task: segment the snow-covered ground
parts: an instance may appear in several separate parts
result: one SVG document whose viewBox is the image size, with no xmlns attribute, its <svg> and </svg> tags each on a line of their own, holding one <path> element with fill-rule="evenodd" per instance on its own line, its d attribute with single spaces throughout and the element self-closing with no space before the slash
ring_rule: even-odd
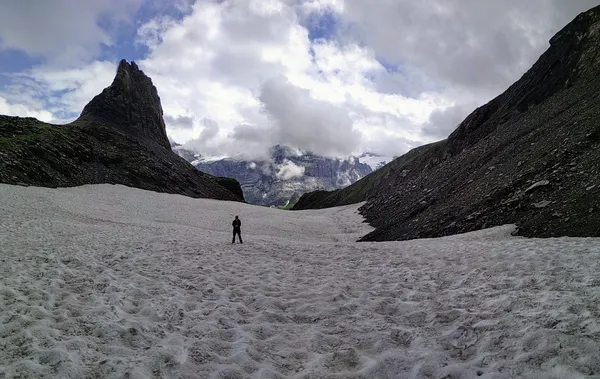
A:
<svg viewBox="0 0 600 379">
<path fill-rule="evenodd" d="M 386 164 L 391 162 L 395 159 L 390 156 L 386 156 L 370 153 L 364 153 L 359 156 L 359 162 L 366 164 L 370 166 L 372 170 L 376 170 L 382 167 Z"/>
<path fill-rule="evenodd" d="M 511 226 L 447 238 L 387 243 L 353 243 L 368 230 L 353 206 L 319 211 L 292 212 L 228 202 L 195 199 L 106 185 L 61 189 L 25 188 L 0 184 L 0 378 L 454 378 L 559 378 L 600 377 L 600 240 L 570 238 L 539 240 L 510 237 Z M 231 245 L 230 223 L 236 213 L 241 217 L 244 245 Z"/>
</svg>

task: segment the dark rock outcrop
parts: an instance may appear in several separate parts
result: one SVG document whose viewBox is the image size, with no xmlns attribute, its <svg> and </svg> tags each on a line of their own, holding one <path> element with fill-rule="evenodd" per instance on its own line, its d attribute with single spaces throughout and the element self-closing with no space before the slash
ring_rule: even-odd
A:
<svg viewBox="0 0 600 379">
<path fill-rule="evenodd" d="M 156 88 L 149 77 L 144 74 L 134 62 L 129 63 L 125 60 L 120 61 L 116 75 L 111 85 L 103 90 L 100 94 L 94 97 L 84 108 L 79 119 L 83 121 L 95 121 L 113 126 L 139 139 L 146 139 L 166 148 L 170 148 L 170 143 L 167 136 L 160 99 Z"/>
<path fill-rule="evenodd" d="M 240 184 L 236 179 L 227 177 L 216 177 L 216 180 L 218 184 L 227 189 L 239 198 L 244 200 L 244 194 L 242 188 Z"/>
<path fill-rule="evenodd" d="M 398 240 L 449 235 L 508 223 L 517 224 L 519 235 L 535 237 L 572 236 L 600 236 L 600 108 L 600 6 L 580 15 L 551 39 L 549 48 L 525 75 L 505 92 L 467 117 L 447 139 L 412 151 L 413 159 L 401 157 L 382 169 L 386 178 L 376 180 L 377 184 L 360 199 L 368 202 L 359 209 L 376 230 L 361 239 L 367 241 Z M 365 186 L 374 179 L 369 176 L 354 184 L 354 191 Z M 320 202 L 328 197 L 320 194 Z"/>
<path fill-rule="evenodd" d="M 187 195 L 193 197 L 243 201 L 239 184 L 232 179 L 217 178 L 199 171 L 172 151 L 166 135 L 161 106 L 157 92 L 151 81 L 135 64 L 121 61 L 113 84 L 90 102 L 76 121 L 67 125 L 50 125 L 31 118 L 0 116 L 0 183 L 55 187 L 64 187 L 103 183 L 118 184 L 154 191 Z"/>
</svg>

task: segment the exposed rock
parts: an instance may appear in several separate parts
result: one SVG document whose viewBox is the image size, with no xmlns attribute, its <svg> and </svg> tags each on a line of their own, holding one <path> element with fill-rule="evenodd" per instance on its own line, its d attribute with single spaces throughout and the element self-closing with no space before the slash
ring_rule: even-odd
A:
<svg viewBox="0 0 600 379">
<path fill-rule="evenodd" d="M 361 239 L 367 241 L 398 240 L 449 235 L 504 224 L 517 224 L 519 235 L 541 237 L 564 236 L 600 236 L 600 212 L 588 211 L 600 207 L 600 198 L 592 191 L 587 191 L 580 183 L 589 183 L 600 170 L 600 46 L 600 6 L 580 15 L 552 38 L 550 47 L 524 76 L 499 96 L 470 114 L 446 140 L 420 147 L 399 158 L 379 171 L 340 191 L 305 195 L 298 203 L 298 208 L 333 206 L 353 201 L 368 201 L 359 210 L 376 230 Z M 555 206 L 540 208 L 532 207 L 534 192 L 543 192 L 544 199 Z M 411 171 L 405 178 L 400 174 L 405 168 Z M 433 190 L 423 198 L 423 189 Z M 568 217 L 558 218 L 555 214 L 563 214 Z"/>
<path fill-rule="evenodd" d="M 244 200 L 244 194 L 242 188 L 240 184 L 236 179 L 227 177 L 216 177 L 216 180 L 218 184 L 227 189 L 239 198 Z"/>
<path fill-rule="evenodd" d="M 91 120 L 98 121 L 104 124 L 111 124 L 123 131 L 139 138 L 144 138 L 166 148 L 170 148 L 170 143 L 167 136 L 165 124 L 163 118 L 163 111 L 158 93 L 150 78 L 143 73 L 134 62 L 129 63 L 125 60 L 121 60 L 115 77 L 111 85 L 103 90 L 100 94 L 94 97 L 84 108 L 79 120 Z"/>
<path fill-rule="evenodd" d="M 550 184 L 551 183 L 547 180 L 543 180 L 535 183 L 526 189 L 524 192 L 527 193 L 539 187 L 546 186 Z"/>
<path fill-rule="evenodd" d="M 550 205 L 553 202 L 546 200 L 539 202 L 533 204 L 534 207 L 539 209 L 540 208 L 544 208 Z"/>
<path fill-rule="evenodd" d="M 198 171 L 186 161 L 172 152 L 165 130 L 160 101 L 157 91 L 149 78 L 132 63 L 121 60 L 113 83 L 89 103 L 76 121 L 67 125 L 50 125 L 31 118 L 0 116 L 0 183 L 22 184 L 51 187 L 63 187 L 102 183 L 119 184 L 160 192 L 175 193 L 196 197 L 243 201 L 238 183 L 233 180 L 226 181 Z"/>
</svg>

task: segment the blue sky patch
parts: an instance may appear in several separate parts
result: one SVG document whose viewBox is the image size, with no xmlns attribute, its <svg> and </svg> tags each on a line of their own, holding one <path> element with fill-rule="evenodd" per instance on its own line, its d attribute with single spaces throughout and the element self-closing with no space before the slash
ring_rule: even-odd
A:
<svg viewBox="0 0 600 379">
<path fill-rule="evenodd" d="M 376 57 L 376 59 L 385 69 L 388 73 L 399 74 L 403 74 L 400 64 L 390 62 L 385 59 L 381 57 Z"/>
<path fill-rule="evenodd" d="M 309 33 L 309 40 L 314 41 L 320 39 L 329 39 L 336 34 L 337 24 L 337 16 L 331 11 L 327 10 L 322 13 L 312 13 L 307 19 L 304 26 L 306 27 Z"/>
<path fill-rule="evenodd" d="M 12 49 L 7 50 L 0 50 L 0 73 L 10 73 L 21 72 L 25 68 L 29 68 L 42 63 L 42 60 L 39 58 L 32 57 L 21 51 Z"/>
<path fill-rule="evenodd" d="M 138 11 L 133 22 L 116 26 L 109 23 L 108 20 L 100 19 L 99 24 L 105 30 L 112 30 L 113 38 L 115 42 L 112 46 L 103 46 L 100 56 L 100 60 L 107 60 L 117 62 L 124 58 L 130 61 L 134 60 L 138 61 L 143 59 L 149 54 L 149 50 L 145 45 L 136 43 L 137 31 L 140 26 L 148 22 L 159 15 L 162 17 L 169 17 L 175 20 L 182 20 L 187 14 L 173 6 L 167 6 L 164 8 L 157 7 L 157 3 L 151 2 L 145 2 Z"/>
<path fill-rule="evenodd" d="M 14 74 L 33 68 L 33 67 L 42 63 L 42 59 L 38 58 L 32 57 L 21 51 L 10 49 L 8 50 L 0 50 L 0 92 L 15 81 L 13 75 Z"/>
</svg>

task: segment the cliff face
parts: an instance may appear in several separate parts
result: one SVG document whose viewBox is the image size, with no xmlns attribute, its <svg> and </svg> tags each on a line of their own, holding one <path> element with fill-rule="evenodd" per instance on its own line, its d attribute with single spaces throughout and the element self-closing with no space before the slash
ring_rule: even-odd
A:
<svg viewBox="0 0 600 379">
<path fill-rule="evenodd" d="M 116 75 L 111 85 L 103 90 L 100 94 L 94 97 L 84 108 L 79 119 L 83 121 L 96 121 L 104 124 L 113 125 L 121 131 L 130 134 L 139 139 L 145 139 L 165 148 L 170 148 L 170 143 L 167 137 L 165 124 L 163 118 L 163 111 L 158 93 L 150 78 L 143 73 L 134 62 L 130 63 L 123 59 L 118 66 Z"/>
<path fill-rule="evenodd" d="M 520 235 L 540 237 L 563 236 L 600 236 L 600 123 L 600 6 L 579 16 L 551 39 L 549 48 L 526 74 L 505 92 L 469 115 L 447 139 L 408 153 L 412 158 L 401 157 L 384 168 L 385 176 L 375 180 L 371 175 L 354 184 L 354 190 L 366 188 L 368 183 L 376 181 L 376 185 L 358 200 L 368 202 L 359 210 L 377 230 L 362 238 L 369 241 L 398 240 L 449 235 L 509 223 L 517 224 Z M 322 203 L 333 194 L 321 195 L 318 200 Z"/>
<path fill-rule="evenodd" d="M 161 106 L 157 91 L 149 78 L 132 63 L 120 62 L 114 82 L 87 105 L 78 119 L 69 125 L 50 125 L 31 118 L 0 116 L 0 183 L 55 187 L 63 187 L 102 183 L 119 184 L 160 192 L 175 193 L 195 197 L 242 201 L 240 185 L 233 180 L 225 180 L 200 172 L 184 160 L 172 152 L 166 135 Z"/>
</svg>

